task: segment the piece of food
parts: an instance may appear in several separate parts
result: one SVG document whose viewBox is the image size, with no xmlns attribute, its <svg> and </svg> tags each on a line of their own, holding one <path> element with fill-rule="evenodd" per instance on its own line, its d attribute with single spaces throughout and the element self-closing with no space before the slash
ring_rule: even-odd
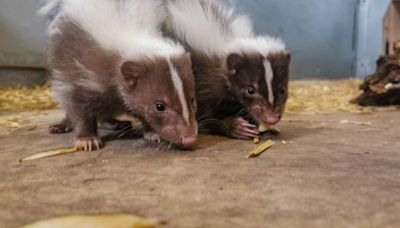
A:
<svg viewBox="0 0 400 228">
<path fill-rule="evenodd" d="M 117 214 L 115 215 L 103 215 L 91 216 L 87 215 L 77 216 L 68 216 L 49 219 L 36 222 L 22 227 L 23 228 L 50 228 L 54 227 L 61 228 L 75 228 L 79 227 L 90 228 L 153 228 L 158 226 L 160 222 L 153 220 L 147 219 L 131 215 L 125 214 Z"/>
<path fill-rule="evenodd" d="M 249 153 L 248 158 L 258 157 L 256 156 L 258 156 L 266 150 L 273 146 L 275 144 L 272 140 L 268 140 L 263 143 L 259 145 Z"/>
<path fill-rule="evenodd" d="M 271 127 L 267 130 L 267 134 L 268 133 L 275 136 L 280 135 L 280 133 L 281 133 L 279 129 L 275 127 Z"/>
<path fill-rule="evenodd" d="M 279 129 L 275 128 L 277 127 L 272 127 L 268 125 L 266 125 L 262 123 L 259 126 L 258 131 L 261 133 L 265 133 L 269 132 L 267 133 L 274 135 L 279 135 L 280 133 Z"/>
<path fill-rule="evenodd" d="M 270 126 L 262 123 L 259 125 L 258 131 L 261 133 L 264 133 L 270 129 Z"/>
<path fill-rule="evenodd" d="M 253 142 L 254 144 L 258 144 L 260 141 L 260 137 L 258 136 L 254 138 L 253 137 Z"/>
<path fill-rule="evenodd" d="M 61 149 L 51 150 L 28 156 L 20 160 L 20 162 L 22 162 L 34 160 L 50 157 L 66 154 L 78 152 L 80 151 L 79 148 L 75 147 L 71 147 L 73 148 L 63 148 Z"/>
</svg>

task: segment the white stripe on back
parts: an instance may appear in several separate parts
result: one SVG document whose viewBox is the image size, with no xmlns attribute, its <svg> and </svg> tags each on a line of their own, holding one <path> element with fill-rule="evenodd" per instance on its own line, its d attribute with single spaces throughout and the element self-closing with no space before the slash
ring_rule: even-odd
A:
<svg viewBox="0 0 400 228">
<path fill-rule="evenodd" d="M 270 62 L 266 59 L 264 61 L 265 75 L 265 79 L 267 84 L 268 94 L 268 100 L 271 105 L 275 104 L 274 103 L 274 99 L 272 83 L 273 79 L 273 73 Z"/>
<path fill-rule="evenodd" d="M 189 124 L 189 113 L 188 106 L 186 101 L 184 92 L 183 87 L 183 83 L 177 72 L 175 68 L 169 59 L 168 58 L 168 62 L 173 83 L 176 90 L 178 94 L 180 101 L 182 109 L 182 114 L 187 124 Z"/>
</svg>

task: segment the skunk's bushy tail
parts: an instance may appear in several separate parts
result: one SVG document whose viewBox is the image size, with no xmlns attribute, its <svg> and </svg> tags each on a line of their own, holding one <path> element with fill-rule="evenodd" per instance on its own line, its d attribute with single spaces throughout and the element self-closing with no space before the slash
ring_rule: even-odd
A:
<svg viewBox="0 0 400 228">
<path fill-rule="evenodd" d="M 60 12 L 63 4 L 63 0 L 42 0 L 42 6 L 38 12 L 39 14 L 40 15 L 48 19 L 49 21 L 50 22 L 54 20 Z"/>
</svg>

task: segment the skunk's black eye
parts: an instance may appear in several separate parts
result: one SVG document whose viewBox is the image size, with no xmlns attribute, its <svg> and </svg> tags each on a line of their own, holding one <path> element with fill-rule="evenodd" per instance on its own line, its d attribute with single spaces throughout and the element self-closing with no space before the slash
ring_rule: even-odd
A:
<svg viewBox="0 0 400 228">
<path fill-rule="evenodd" d="M 249 87 L 248 86 L 247 91 L 249 95 L 254 95 L 255 93 L 255 89 L 253 87 Z"/>
<path fill-rule="evenodd" d="M 165 107 L 164 104 L 159 104 L 161 103 L 157 104 L 156 105 L 156 109 L 161 112 L 165 111 Z"/>
<path fill-rule="evenodd" d="M 193 98 L 195 97 L 191 98 L 191 104 L 195 104 L 195 98 Z"/>
<path fill-rule="evenodd" d="M 282 89 L 284 88 L 280 89 L 280 94 L 282 95 L 286 95 L 287 92 L 286 89 Z"/>
</svg>

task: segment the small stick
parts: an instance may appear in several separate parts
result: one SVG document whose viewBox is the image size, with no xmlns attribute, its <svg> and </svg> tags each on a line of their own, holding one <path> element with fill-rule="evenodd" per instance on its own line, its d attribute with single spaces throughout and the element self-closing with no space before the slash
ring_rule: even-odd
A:
<svg viewBox="0 0 400 228">
<path fill-rule="evenodd" d="M 28 156 L 20 160 L 20 162 L 30 161 L 39 159 L 51 157 L 66 154 L 73 153 L 81 151 L 78 149 L 80 148 L 74 147 L 70 148 L 64 148 L 60 149 L 52 150 L 47 151 L 31 155 Z"/>
</svg>

